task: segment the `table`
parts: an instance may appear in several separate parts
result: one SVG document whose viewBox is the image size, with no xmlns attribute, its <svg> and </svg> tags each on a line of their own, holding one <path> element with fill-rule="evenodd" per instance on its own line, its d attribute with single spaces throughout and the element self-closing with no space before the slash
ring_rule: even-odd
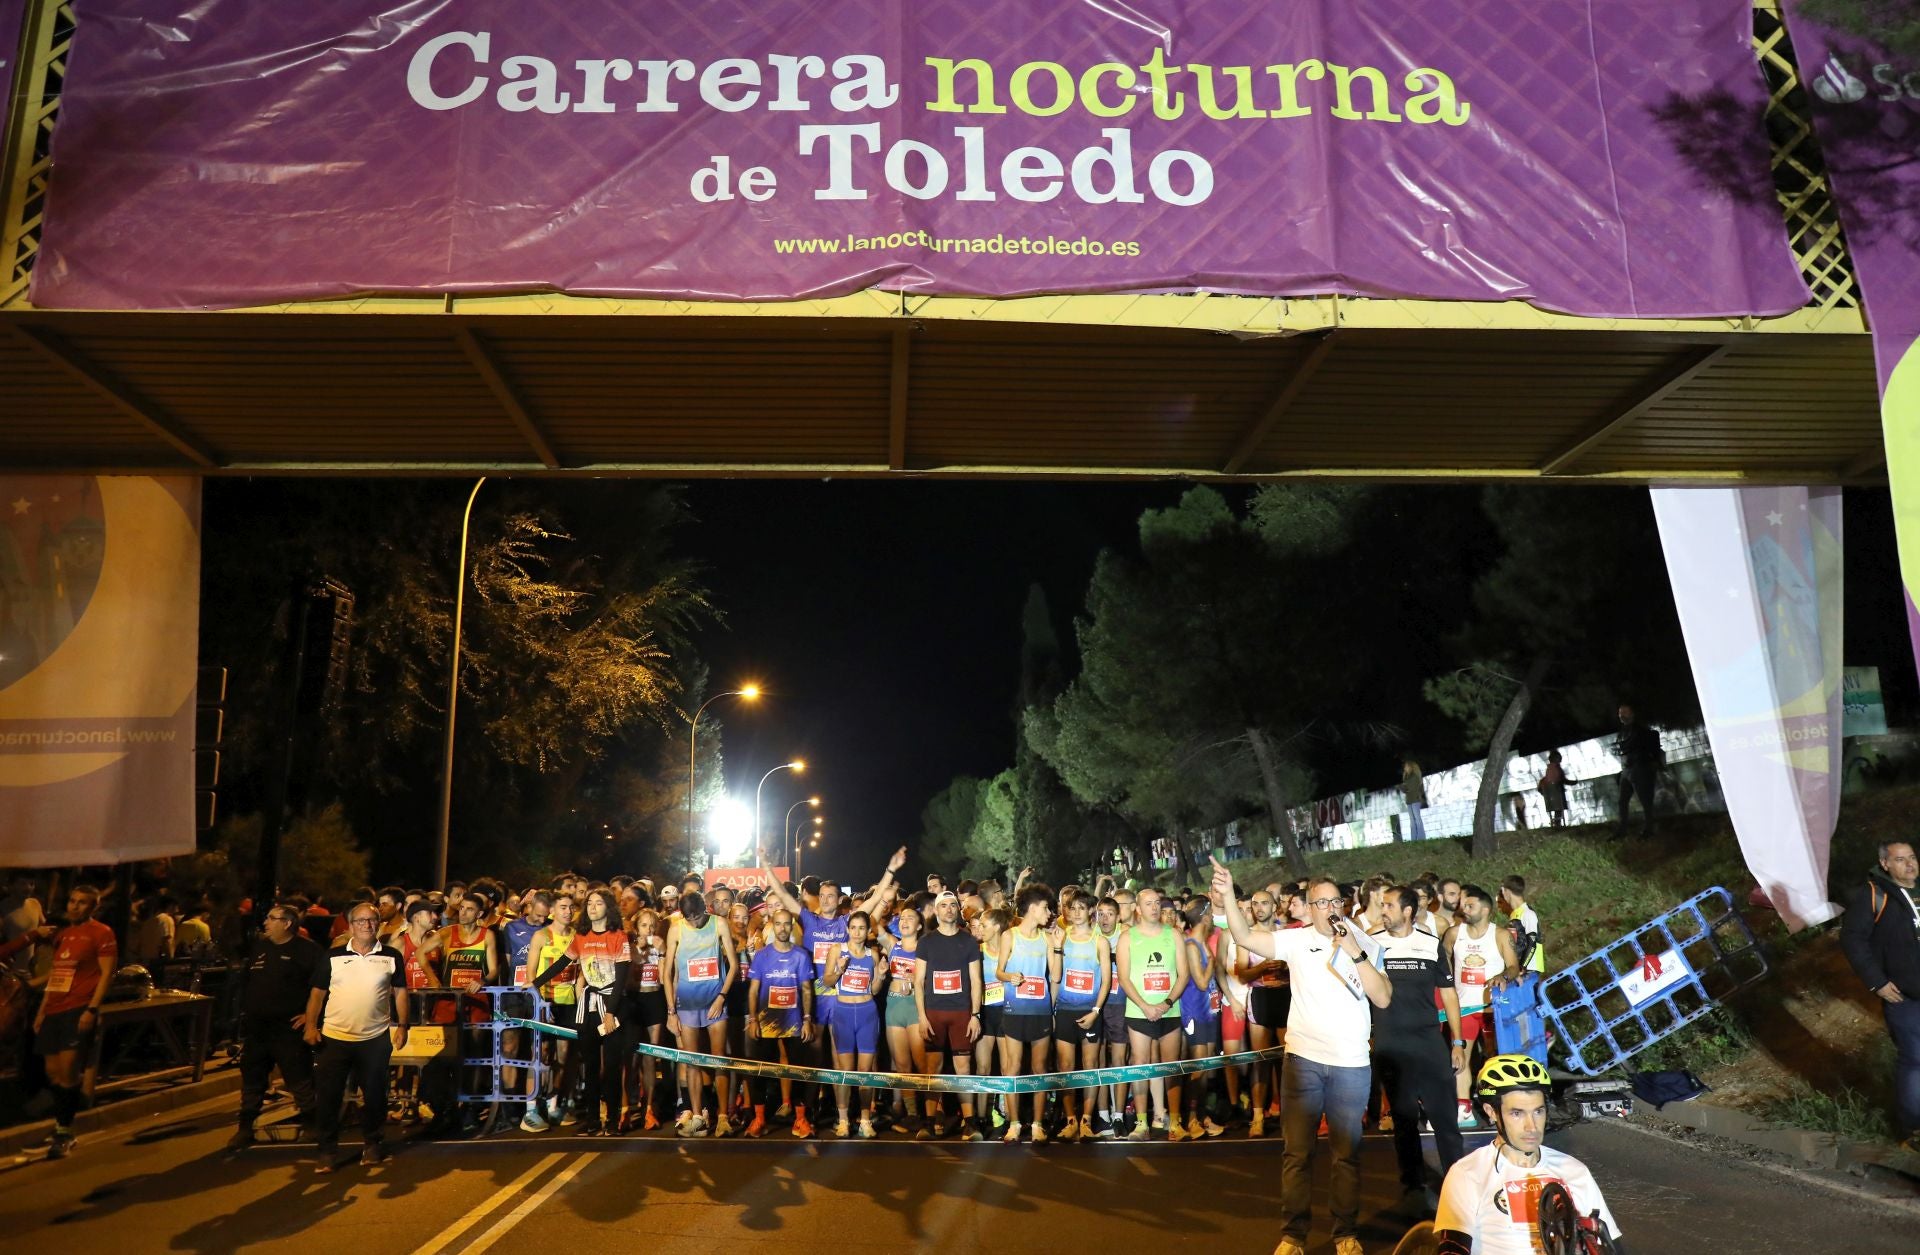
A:
<svg viewBox="0 0 1920 1255">
<path fill-rule="evenodd" d="M 210 1042 L 214 999 L 204 995 L 172 990 L 156 990 L 150 997 L 139 1001 L 111 1002 L 101 1006 L 99 1027 L 94 1035 L 83 1082 L 83 1091 L 90 1099 L 96 1090 L 106 1037 L 112 1030 L 150 1028 L 168 1050 L 177 1067 L 171 1070 L 188 1072 L 192 1081 L 202 1080 Z M 109 1081 L 99 1088 L 110 1088 L 130 1082 L 155 1079 L 150 1075 Z M 179 1030 L 183 1020 L 187 1028 L 184 1041 Z"/>
</svg>

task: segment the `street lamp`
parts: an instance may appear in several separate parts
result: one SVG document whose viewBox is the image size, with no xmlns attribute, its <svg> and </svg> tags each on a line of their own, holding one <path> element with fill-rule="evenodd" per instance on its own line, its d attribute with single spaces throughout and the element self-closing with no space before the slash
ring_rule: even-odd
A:
<svg viewBox="0 0 1920 1255">
<path fill-rule="evenodd" d="M 762 792 L 766 780 L 779 771 L 784 770 L 792 770 L 798 773 L 804 773 L 805 765 L 803 760 L 797 759 L 778 765 L 764 774 L 756 788 L 753 837 L 753 844 L 756 854 L 763 849 L 762 844 L 763 830 L 761 818 Z"/>
<path fill-rule="evenodd" d="M 821 838 L 821 832 L 816 830 L 810 841 L 796 848 L 793 873 L 796 883 L 803 878 L 801 870 L 805 849 L 818 848 Z"/>
<path fill-rule="evenodd" d="M 783 822 L 783 832 L 782 863 L 791 863 L 792 822 L 793 811 L 806 804 L 817 809 L 821 803 L 821 799 L 816 795 L 794 803 L 789 809 Z"/>
<path fill-rule="evenodd" d="M 748 684 L 737 690 L 728 691 L 714 695 L 701 704 L 690 722 L 690 740 L 686 835 L 689 860 L 688 869 L 692 871 L 697 860 L 695 856 L 694 820 L 695 800 L 695 779 L 697 756 L 697 724 L 706 707 L 721 698 L 737 696 L 747 701 L 755 701 L 760 695 L 760 687 L 754 684 Z"/>
<path fill-rule="evenodd" d="M 475 499 L 487 477 L 481 476 L 474 484 L 463 513 L 460 548 L 456 577 L 456 594 L 448 684 L 448 707 L 444 737 L 441 787 L 434 853 L 433 877 L 429 888 L 442 888 L 446 883 L 449 852 L 450 814 L 456 715 L 467 560 L 471 515 Z"/>
</svg>

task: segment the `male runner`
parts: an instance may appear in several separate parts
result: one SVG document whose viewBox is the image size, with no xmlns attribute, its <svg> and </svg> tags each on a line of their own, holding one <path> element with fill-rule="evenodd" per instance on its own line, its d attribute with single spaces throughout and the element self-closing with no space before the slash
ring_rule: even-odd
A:
<svg viewBox="0 0 1920 1255">
<path fill-rule="evenodd" d="M 972 1047 L 981 1034 L 982 964 L 979 942 L 960 927 L 958 897 L 951 891 L 942 891 L 933 906 L 936 928 L 920 939 L 915 957 L 914 995 L 918 1014 L 918 1030 L 928 1042 L 925 1075 L 939 1075 L 945 1055 L 951 1054 L 956 1075 L 972 1075 Z M 964 1141 L 979 1141 L 983 1137 L 975 1122 L 973 1096 L 964 1092 L 959 1098 L 961 1135 Z M 939 1096 L 929 1093 L 926 1102 L 926 1122 L 915 1135 L 922 1140 L 932 1136 L 940 1117 Z M 955 1130 L 946 1127 L 943 1136 Z"/>
<path fill-rule="evenodd" d="M 999 1054 L 1001 1073 L 1008 1076 L 1046 1073 L 1051 1067 L 1054 1011 L 1051 956 L 1059 953 L 1048 930 L 1053 918 L 1055 894 L 1045 883 L 1024 883 L 1015 897 L 1020 914 L 1019 924 L 1000 936 L 997 967 L 1007 989 Z M 1021 1134 L 1019 1094 L 1003 1095 L 1003 1112 L 1008 1123 L 1002 1142 L 1016 1145 Z M 1048 1139 L 1043 1117 L 1044 1094 L 1031 1095 L 1033 1145 L 1044 1144 Z"/>
<path fill-rule="evenodd" d="M 1495 1138 L 1458 1161 L 1445 1176 L 1434 1226 L 1438 1255 L 1535 1255 L 1540 1250 L 1539 1201 L 1546 1185 L 1557 1182 L 1570 1193 L 1576 1215 L 1585 1218 L 1597 1211 L 1618 1255 L 1626 1255 L 1622 1236 L 1590 1171 L 1574 1157 L 1543 1145 L 1550 1078 L 1543 1066 L 1528 1055 L 1496 1055 L 1481 1068 L 1475 1092 Z"/>
<path fill-rule="evenodd" d="M 1104 997 L 1101 1008 L 1101 1040 L 1108 1067 L 1123 1066 L 1127 1061 L 1129 1045 L 1125 1020 L 1126 997 L 1118 979 L 1118 955 L 1124 932 L 1120 924 L 1120 906 L 1113 896 L 1099 898 L 1095 911 L 1095 931 L 1106 946 L 1108 969 Z M 1124 1114 L 1126 1087 L 1118 1082 L 1099 1087 L 1096 1093 L 1098 1104 L 1090 1135 L 1100 1141 L 1115 1137 L 1115 1125 Z"/>
<path fill-rule="evenodd" d="M 1128 930 L 1119 950 L 1118 978 L 1126 997 L 1125 1013 L 1130 1059 L 1135 1064 L 1178 1061 L 1183 1043 L 1179 999 L 1190 978 L 1183 939 L 1178 930 L 1162 923 L 1162 896 L 1156 888 L 1139 889 L 1135 922 Z M 1164 1078 L 1132 1083 L 1135 1122 L 1127 1140 L 1143 1142 L 1151 1138 L 1147 1104 L 1151 1095 L 1153 1107 L 1151 1129 L 1167 1129 L 1167 1083 Z"/>
<path fill-rule="evenodd" d="M 667 1027 L 681 1050 L 720 1056 L 726 1055 L 726 994 L 739 968 L 729 927 L 719 918 L 708 913 L 703 895 L 690 889 L 680 895 L 681 914 L 669 929 L 664 964 L 668 1010 Z M 689 1066 L 686 1071 L 690 1106 L 676 1124 L 680 1136 L 699 1137 L 707 1132 L 703 1102 L 708 1069 Z M 713 1078 L 716 1090 L 715 1136 L 725 1138 L 733 1132 L 728 1113 L 732 1086 L 731 1075 L 723 1071 Z"/>
<path fill-rule="evenodd" d="M 1461 1031 L 1454 1035 L 1465 1042 L 1469 1055 L 1484 1037 L 1481 1053 L 1490 1055 L 1495 1036 L 1488 990 L 1520 971 L 1507 930 L 1492 924 L 1493 897 L 1484 888 L 1472 884 L 1460 886 L 1458 908 L 1461 922 L 1448 930 L 1441 947 L 1452 963 L 1461 1016 Z M 1476 1112 L 1467 1098 L 1473 1075 L 1465 1060 L 1456 1073 L 1459 1127 L 1474 1128 Z"/>
<path fill-rule="evenodd" d="M 809 954 L 793 945 L 794 917 L 786 908 L 775 908 L 768 925 L 769 943 L 754 953 L 749 969 L 749 1002 L 752 1020 L 748 1030 L 749 1056 L 758 1061 L 787 1063 L 787 1043 L 797 1039 L 804 1041 L 814 1036 L 814 967 Z M 781 1088 L 779 1082 L 757 1075 L 752 1080 L 754 1114 L 745 1134 L 752 1139 L 768 1133 L 767 1108 Z M 804 1110 L 795 1112 L 795 1136 L 809 1136 Z"/>
<path fill-rule="evenodd" d="M 1270 1050 L 1281 1043 L 1291 1003 L 1286 964 L 1262 959 L 1237 944 L 1233 947 L 1235 966 L 1233 976 L 1247 991 L 1245 1026 L 1248 1046 L 1255 1051 Z M 1251 1091 L 1252 1115 L 1248 1135 L 1257 1138 L 1265 1136 L 1265 1121 L 1272 1101 L 1279 1097 L 1279 1068 L 1263 1061 L 1252 1066 Z M 1251 929 L 1270 934 L 1285 926 L 1278 914 L 1281 900 L 1269 889 L 1260 889 L 1250 895 Z"/>
<path fill-rule="evenodd" d="M 43 1057 L 54 1104 L 55 1131 L 47 1158 L 66 1158 L 76 1142 L 71 1128 L 82 1101 L 83 1059 L 99 1026 L 99 1010 L 118 960 L 118 943 L 113 931 L 93 917 L 101 896 L 93 886 L 81 884 L 70 890 L 67 906 L 67 925 L 52 938 L 53 962 L 33 1027 L 35 1051 Z"/>
</svg>

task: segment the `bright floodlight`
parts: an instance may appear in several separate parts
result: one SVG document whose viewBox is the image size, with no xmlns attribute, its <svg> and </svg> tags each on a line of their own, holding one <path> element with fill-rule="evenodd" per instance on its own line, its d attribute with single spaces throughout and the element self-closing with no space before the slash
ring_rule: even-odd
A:
<svg viewBox="0 0 1920 1255">
<path fill-rule="evenodd" d="M 738 694 L 745 699 L 750 700 L 756 699 L 760 694 L 759 686 L 755 684 L 744 685 Z"/>
<path fill-rule="evenodd" d="M 734 866 L 749 853 L 752 843 L 753 815 L 752 808 L 735 798 L 727 797 L 720 800 L 709 814 L 709 842 L 713 851 L 716 866 Z"/>
<path fill-rule="evenodd" d="M 785 765 L 797 773 L 803 773 L 807 764 L 802 760 L 797 759 Z"/>
<path fill-rule="evenodd" d="M 811 807 L 818 808 L 821 804 L 821 798 L 817 796 L 814 796 L 807 799 L 808 803 Z"/>
</svg>

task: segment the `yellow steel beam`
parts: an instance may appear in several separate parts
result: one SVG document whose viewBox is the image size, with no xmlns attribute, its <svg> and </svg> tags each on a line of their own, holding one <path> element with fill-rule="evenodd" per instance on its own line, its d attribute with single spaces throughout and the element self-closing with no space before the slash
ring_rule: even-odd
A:
<svg viewBox="0 0 1920 1255">
<path fill-rule="evenodd" d="M 888 465 L 891 470 L 904 470 L 906 466 L 909 405 L 909 371 L 911 340 L 911 326 L 901 325 L 892 330 L 890 368 Z"/>
<path fill-rule="evenodd" d="M 485 384 L 544 466 L 550 469 L 558 469 L 561 463 L 541 425 L 506 376 L 504 371 L 483 339 L 469 327 L 461 327 L 455 333 L 456 341 Z"/>
<path fill-rule="evenodd" d="M 1726 354 L 1731 346 L 1723 344 L 1693 351 L 1655 380 L 1637 398 L 1609 417 L 1601 421 L 1542 463 L 1538 469 L 1545 476 L 1557 475 L 1692 380 Z"/>
<path fill-rule="evenodd" d="M 1327 333 L 1315 344 L 1293 370 L 1263 410 L 1244 431 L 1222 467 L 1222 474 L 1232 475 L 1239 473 L 1272 432 L 1330 355 L 1335 343 L 1336 333 Z"/>
<path fill-rule="evenodd" d="M 211 448 L 187 431 L 162 410 L 125 385 L 113 375 L 64 343 L 50 332 L 16 323 L 10 323 L 12 334 L 48 361 L 107 401 L 127 417 L 201 468 L 212 469 L 221 465 L 221 460 Z"/>
</svg>

